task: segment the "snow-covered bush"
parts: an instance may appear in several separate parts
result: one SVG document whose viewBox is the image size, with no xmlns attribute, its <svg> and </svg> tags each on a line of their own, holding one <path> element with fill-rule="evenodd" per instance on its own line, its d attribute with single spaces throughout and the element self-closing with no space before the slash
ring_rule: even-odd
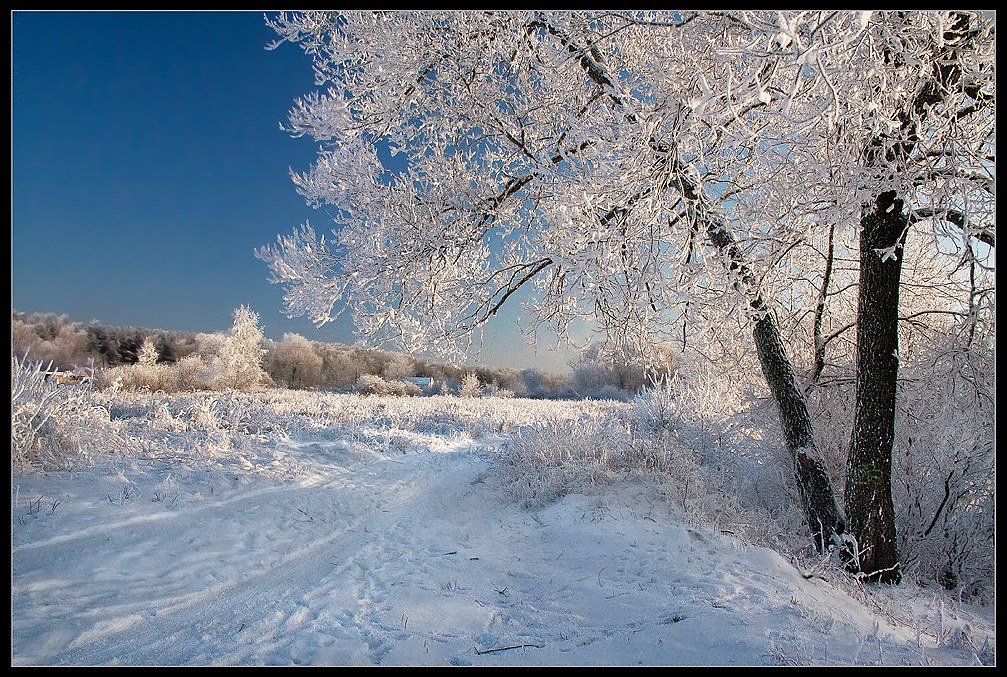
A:
<svg viewBox="0 0 1007 677">
<path fill-rule="evenodd" d="M 172 365 L 170 365 L 170 369 L 174 376 L 175 380 L 175 388 L 176 392 L 182 392 L 200 390 L 206 389 L 206 384 L 201 381 L 199 376 L 205 366 L 202 360 L 198 355 L 193 354 L 179 360 Z"/>
<path fill-rule="evenodd" d="M 145 366 L 154 366 L 158 361 L 158 352 L 152 337 L 148 336 L 145 339 L 137 355 L 138 359 L 137 364 Z"/>
<path fill-rule="evenodd" d="M 749 400 L 744 395 L 745 384 L 717 373 L 708 363 L 691 364 L 671 377 L 655 377 L 648 388 L 639 393 L 633 400 L 635 423 L 644 430 L 661 434 L 672 434 L 685 445 L 703 454 L 715 447 L 722 447 L 724 437 L 734 425 L 735 418 L 747 412 Z"/>
<path fill-rule="evenodd" d="M 501 479 L 506 492 L 525 507 L 540 507 L 571 493 L 590 493 L 621 478 L 632 479 L 650 491 L 655 499 L 689 523 L 724 530 L 751 543 L 779 547 L 785 530 L 771 511 L 745 506 L 724 480 L 721 467 L 704 463 L 700 456 L 673 436 L 653 430 L 644 430 L 633 422 L 634 412 L 612 416 L 619 410 L 609 410 L 603 415 L 594 415 L 582 408 L 579 417 L 541 422 L 523 429 L 506 444 L 500 465 Z"/>
<path fill-rule="evenodd" d="M 123 389 L 132 390 L 147 390 L 153 392 L 175 392 L 176 380 L 168 365 L 158 364 L 148 364 L 138 363 L 134 365 L 122 365 L 106 370 L 103 381 L 117 382 Z"/>
<path fill-rule="evenodd" d="M 124 443 L 112 424 L 108 407 L 97 399 L 89 384 L 61 383 L 46 377 L 46 370 L 40 365 L 33 365 L 23 358 L 12 357 L 12 436 L 11 457 L 12 469 L 20 470 L 64 468 L 87 462 L 93 453 L 120 450 Z"/>
<path fill-rule="evenodd" d="M 669 378 L 654 379 L 649 388 L 638 394 L 633 400 L 633 409 L 634 419 L 641 430 L 658 435 L 668 433 L 678 428 L 682 420 L 681 403 L 683 384 L 680 376 Z"/>
<path fill-rule="evenodd" d="M 510 389 L 502 387 L 498 381 L 493 380 L 486 384 L 482 392 L 482 396 L 492 398 L 511 398 L 515 397 L 514 391 Z"/>
<path fill-rule="evenodd" d="M 208 389 L 209 385 L 201 379 L 204 372 L 204 365 L 199 355 L 190 355 L 174 363 L 147 364 L 140 362 L 133 365 L 121 365 L 100 370 L 96 376 L 99 387 L 104 388 L 113 385 L 123 390 L 173 393 Z"/>
<path fill-rule="evenodd" d="M 583 398 L 627 400 L 655 382 L 667 378 L 676 373 L 678 366 L 678 352 L 669 342 L 656 342 L 642 347 L 631 348 L 627 345 L 613 346 L 597 343 L 588 346 L 572 364 L 571 387 L 578 396 Z"/>
<path fill-rule="evenodd" d="M 539 507 L 552 502 L 569 493 L 581 492 L 591 486 L 610 483 L 615 477 L 615 457 L 618 453 L 617 447 L 625 442 L 621 434 L 603 421 L 593 417 L 582 417 L 577 419 L 548 422 L 516 434 L 506 447 L 502 465 L 507 492 L 525 507 Z"/>
<path fill-rule="evenodd" d="M 368 395 L 421 396 L 422 392 L 418 385 L 400 380 L 396 381 L 392 381 L 386 380 L 379 376 L 373 375 L 364 375 L 359 378 L 355 387 L 357 393 Z"/>
<path fill-rule="evenodd" d="M 751 515 L 758 528 L 749 527 L 743 530 L 760 543 L 778 548 L 800 547 L 800 541 L 793 536 L 802 532 L 802 516 L 797 508 L 800 504 L 793 482 L 793 463 L 780 436 L 779 424 L 771 400 L 759 400 L 752 383 L 741 377 L 729 378 L 717 373 L 711 363 L 686 361 L 674 375 L 652 378 L 651 386 L 633 398 L 630 424 L 641 438 L 649 441 L 644 447 L 646 453 L 655 454 L 653 448 L 668 450 L 687 449 L 696 456 L 696 463 L 703 467 L 711 492 L 731 497 L 730 501 Z"/>
</svg>

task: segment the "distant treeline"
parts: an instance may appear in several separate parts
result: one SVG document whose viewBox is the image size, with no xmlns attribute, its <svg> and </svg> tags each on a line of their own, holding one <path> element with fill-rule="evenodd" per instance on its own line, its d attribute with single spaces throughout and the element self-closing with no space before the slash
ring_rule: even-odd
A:
<svg viewBox="0 0 1007 677">
<path fill-rule="evenodd" d="M 389 351 L 309 340 L 297 334 L 287 334 L 279 341 L 264 339 L 262 347 L 267 350 L 261 365 L 276 385 L 294 388 L 313 388 L 331 390 L 353 390 L 367 376 L 376 376 L 390 382 L 415 377 L 433 378 L 433 383 L 456 388 L 473 372 L 482 385 L 492 391 L 504 391 L 519 397 L 548 398 L 568 398 L 590 396 L 615 396 L 627 394 L 614 371 L 611 378 L 598 380 L 593 370 L 591 383 L 577 383 L 577 377 L 537 371 L 449 365 Z M 171 364 L 197 354 L 218 335 L 131 326 L 108 326 L 95 321 L 84 323 L 72 320 L 66 314 L 28 313 L 12 310 L 12 354 L 66 369 L 93 363 L 95 367 L 106 368 L 137 364 L 144 343 L 150 340 L 156 350 L 158 363 Z M 583 392 L 585 386 L 604 389 L 605 393 Z"/>
<path fill-rule="evenodd" d="M 84 323 L 71 320 L 66 314 L 38 313 L 26 313 L 12 310 L 12 353 L 23 356 L 27 353 L 30 359 L 43 362 L 64 369 L 85 365 L 91 359 L 97 367 L 109 367 L 136 363 L 141 348 L 148 336 L 153 339 L 159 355 L 159 361 L 174 362 L 192 353 L 196 348 L 196 333 L 170 330 L 108 326 L 95 321 Z"/>
</svg>

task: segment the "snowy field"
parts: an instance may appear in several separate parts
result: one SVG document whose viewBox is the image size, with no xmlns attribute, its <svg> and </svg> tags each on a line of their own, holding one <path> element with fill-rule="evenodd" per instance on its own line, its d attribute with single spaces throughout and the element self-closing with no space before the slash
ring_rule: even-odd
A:
<svg viewBox="0 0 1007 677">
<path fill-rule="evenodd" d="M 605 439 L 595 432 L 606 420 L 628 421 L 631 405 L 593 402 L 548 402 L 513 399 L 381 398 L 274 390 L 261 395 L 207 393 L 170 396 L 115 394 L 110 417 L 125 445 L 115 453 L 93 453 L 86 468 L 12 474 L 12 665 L 479 665 L 972 665 L 996 663 L 994 608 L 970 606 L 938 589 L 862 587 L 838 570 L 764 547 L 745 530 L 744 514 L 702 509 L 703 499 L 686 485 L 699 468 L 661 480 L 656 473 L 620 471 L 615 452 L 557 462 L 547 472 L 528 465 L 535 454 L 567 453 L 549 446 Z"/>
</svg>

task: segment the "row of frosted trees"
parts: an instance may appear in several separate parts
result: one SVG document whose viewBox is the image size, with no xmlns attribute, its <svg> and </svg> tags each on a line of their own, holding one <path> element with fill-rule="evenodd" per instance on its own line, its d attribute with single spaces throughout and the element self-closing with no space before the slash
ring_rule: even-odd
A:
<svg viewBox="0 0 1007 677">
<path fill-rule="evenodd" d="M 476 378 L 483 394 L 503 393 L 519 397 L 548 398 L 597 398 L 626 399 L 647 384 L 652 370 L 638 360 L 607 353 L 592 345 L 572 366 L 569 374 L 544 373 L 538 370 L 457 366 L 413 357 L 399 353 L 310 340 L 296 333 L 287 333 L 278 341 L 263 336 L 254 312 L 246 308 L 235 310 L 234 326 L 228 332 L 191 334 L 186 332 L 112 327 L 74 322 L 67 315 L 12 313 L 12 347 L 14 354 L 64 370 L 92 362 L 105 370 L 104 380 L 117 379 L 125 386 L 170 392 L 209 388 L 278 386 L 292 388 L 395 393 L 404 394 L 405 390 L 393 387 L 409 377 L 428 377 L 435 384 L 432 392 L 460 392 L 467 376 Z M 664 352 L 664 370 L 674 370 L 675 352 L 669 349 Z"/>
</svg>

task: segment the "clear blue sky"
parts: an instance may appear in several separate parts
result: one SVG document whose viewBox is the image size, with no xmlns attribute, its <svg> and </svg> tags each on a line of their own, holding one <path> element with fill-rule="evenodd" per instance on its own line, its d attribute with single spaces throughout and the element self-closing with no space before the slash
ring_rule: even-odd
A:
<svg viewBox="0 0 1007 677">
<path fill-rule="evenodd" d="M 12 14 L 12 307 L 22 311 L 65 313 L 75 320 L 193 331 L 220 331 L 230 327 L 232 310 L 245 303 L 259 313 L 267 335 L 275 339 L 290 331 L 314 340 L 353 343 L 352 327 L 345 321 L 316 329 L 305 318 L 288 319 L 282 312 L 282 289 L 267 282 L 268 270 L 252 251 L 308 219 L 321 233 L 330 227 L 327 215 L 306 205 L 289 180 L 289 169 L 307 170 L 316 152 L 312 140 L 294 139 L 279 130 L 295 98 L 315 89 L 309 59 L 289 43 L 269 52 L 264 47 L 275 38 L 260 12 L 19 12 Z M 551 353 L 544 345 L 536 352 L 512 332 L 516 308 L 490 328 L 480 362 L 496 366 L 564 371 L 568 357 Z"/>
</svg>

